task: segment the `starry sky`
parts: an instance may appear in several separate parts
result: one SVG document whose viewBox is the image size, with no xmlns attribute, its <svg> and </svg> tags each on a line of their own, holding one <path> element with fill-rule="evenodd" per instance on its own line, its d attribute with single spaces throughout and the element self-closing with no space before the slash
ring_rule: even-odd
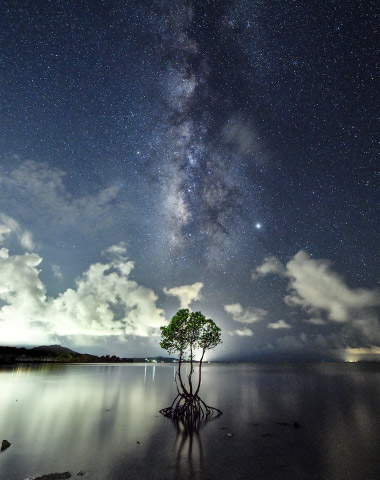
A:
<svg viewBox="0 0 380 480">
<path fill-rule="evenodd" d="M 21 346 L 58 343 L 82 352 L 136 356 L 165 354 L 158 346 L 160 329 L 180 307 L 200 310 L 222 328 L 223 344 L 209 354 L 209 360 L 351 360 L 377 358 L 380 353 L 380 254 L 379 64 L 378 49 L 380 9 L 375 1 L 228 0 L 149 0 L 66 0 L 1 1 L 0 7 L 0 344 Z"/>
</svg>

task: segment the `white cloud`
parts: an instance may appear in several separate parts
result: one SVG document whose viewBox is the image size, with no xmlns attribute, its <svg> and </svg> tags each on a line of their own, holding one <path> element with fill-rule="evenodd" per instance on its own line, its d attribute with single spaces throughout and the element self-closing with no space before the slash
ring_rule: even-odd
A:
<svg viewBox="0 0 380 480">
<path fill-rule="evenodd" d="M 360 310 L 380 305 L 380 296 L 379 291 L 364 289 L 353 289 L 347 286 L 344 281 L 339 275 L 332 271 L 330 263 L 326 260 L 318 260 L 312 259 L 305 251 L 300 251 L 286 264 L 286 276 L 290 279 L 289 284 L 289 293 L 285 299 L 287 304 L 300 306 L 313 313 L 325 312 L 330 320 L 337 322 L 346 322 L 355 317 Z"/>
<path fill-rule="evenodd" d="M 13 344 L 28 343 L 33 343 L 36 338 L 47 339 L 51 330 L 49 324 L 50 320 L 46 315 L 47 300 L 46 295 L 46 288 L 39 278 L 39 272 L 38 267 L 42 260 L 36 253 L 10 256 L 7 248 L 1 248 L 0 253 L 0 301 L 5 304 L 0 308 L 0 337 L 3 343 Z"/>
<path fill-rule="evenodd" d="M 268 312 L 266 310 L 258 308 L 249 308 L 244 311 L 243 307 L 238 303 L 235 304 L 225 305 L 224 310 L 231 315 L 234 321 L 242 323 L 249 324 L 254 323 L 261 320 L 266 316 Z"/>
<path fill-rule="evenodd" d="M 243 310 L 242 306 L 238 303 L 236 304 L 232 304 L 226 305 L 224 306 L 224 310 L 228 313 L 230 313 L 233 317 L 238 316 L 243 312 Z"/>
<path fill-rule="evenodd" d="M 166 288 L 163 289 L 164 293 L 169 296 L 175 296 L 179 298 L 180 304 L 180 308 L 189 308 L 191 302 L 197 299 L 201 298 L 199 293 L 203 286 L 203 282 L 197 282 L 191 285 L 185 285 L 168 289 Z"/>
<path fill-rule="evenodd" d="M 0 213 L 0 245 L 9 237 L 13 235 L 16 237 L 20 245 L 25 249 L 30 251 L 34 249 L 36 246 L 33 240 L 33 236 L 31 232 L 27 230 L 22 229 L 18 222 L 11 217 L 3 213 Z"/>
<path fill-rule="evenodd" d="M 267 258 L 264 263 L 254 269 L 251 275 L 252 280 L 256 279 L 261 276 L 265 276 L 269 274 L 276 274 L 283 275 L 285 272 L 284 266 L 278 258 L 274 256 Z"/>
<path fill-rule="evenodd" d="M 2 248 L 0 252 L 0 299 L 4 304 L 0 309 L 0 337 L 5 344 L 33 344 L 48 341 L 59 336 L 79 335 L 86 336 L 117 336 L 123 339 L 127 334 L 145 337 L 157 334 L 160 326 L 166 323 L 162 310 L 156 306 L 157 297 L 153 291 L 128 278 L 135 264 L 119 254 L 105 263 L 95 263 L 77 280 L 75 288 L 70 288 L 55 298 L 47 298 L 45 286 L 40 279 L 38 267 L 43 260 L 38 254 L 9 255 L 8 249 Z"/>
<path fill-rule="evenodd" d="M 53 273 L 57 278 L 62 279 L 63 277 L 63 275 L 59 266 L 54 264 L 53 263 L 52 268 Z"/>
<path fill-rule="evenodd" d="M 325 325 L 330 322 L 342 325 L 341 329 L 325 339 L 329 346 L 339 349 L 346 345 L 380 345 L 380 326 L 377 306 L 380 307 L 380 291 L 376 289 L 357 289 L 349 287 L 342 277 L 332 270 L 331 261 L 314 259 L 305 252 L 301 250 L 283 267 L 277 259 L 268 261 L 254 270 L 254 276 L 276 273 L 288 279 L 288 293 L 283 299 L 290 307 L 295 306 L 303 308 L 307 315 L 305 322 L 318 326 Z"/>
<path fill-rule="evenodd" d="M 353 289 L 346 285 L 343 279 L 331 269 L 331 263 L 327 260 L 312 259 L 306 252 L 301 250 L 284 267 L 276 257 L 271 257 L 262 265 L 256 268 L 253 273 L 253 278 L 274 273 L 284 276 L 289 279 L 288 289 L 289 293 L 285 296 L 285 302 L 290 306 L 294 305 L 303 307 L 312 317 L 308 321 L 315 324 L 322 324 L 323 320 L 320 314 L 325 313 L 328 319 L 337 322 L 346 322 L 357 316 L 358 312 L 364 309 L 380 306 L 380 294 L 379 290 L 359 289 Z"/>
<path fill-rule="evenodd" d="M 114 245 L 113 245 L 105 250 L 105 254 L 106 253 L 120 257 L 125 256 L 127 252 L 126 244 L 123 242 L 118 243 L 120 244 Z"/>
<path fill-rule="evenodd" d="M 245 329 L 238 329 L 231 331 L 228 332 L 230 336 L 253 336 L 253 332 L 252 330 L 248 328 L 243 328 Z"/>
<path fill-rule="evenodd" d="M 283 320 L 279 320 L 278 322 L 274 323 L 270 323 L 266 326 L 269 328 L 274 329 L 288 329 L 292 328 L 290 324 L 289 324 Z"/>
<path fill-rule="evenodd" d="M 326 321 L 322 319 L 317 317 L 313 317 L 313 318 L 306 319 L 305 322 L 310 324 L 318 326 L 325 325 L 326 325 L 327 322 Z"/>
</svg>

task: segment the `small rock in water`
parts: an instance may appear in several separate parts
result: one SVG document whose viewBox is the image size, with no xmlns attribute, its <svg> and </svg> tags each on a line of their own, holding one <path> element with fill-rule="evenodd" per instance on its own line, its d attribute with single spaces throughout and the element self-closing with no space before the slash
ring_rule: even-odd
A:
<svg viewBox="0 0 380 480">
<path fill-rule="evenodd" d="M 70 478 L 71 478 L 71 474 L 69 472 L 65 472 L 59 473 L 55 472 L 57 473 L 53 473 L 40 476 L 39 477 L 35 477 L 34 480 L 64 480 Z"/>
<path fill-rule="evenodd" d="M 235 435 L 232 433 L 228 433 L 227 436 L 231 438 Z"/>
<path fill-rule="evenodd" d="M 294 424 L 294 428 L 296 428 L 296 429 L 300 427 L 299 423 L 295 421 Z"/>
<path fill-rule="evenodd" d="M 84 476 L 86 473 L 87 472 L 83 470 L 79 470 L 81 471 L 77 472 L 77 476 Z"/>
<path fill-rule="evenodd" d="M 5 440 L 3 440 L 1 446 L 1 451 L 5 450 L 6 449 L 11 446 L 11 443 L 9 441 Z"/>
<path fill-rule="evenodd" d="M 138 441 L 135 443 L 140 444 L 140 442 Z"/>
</svg>

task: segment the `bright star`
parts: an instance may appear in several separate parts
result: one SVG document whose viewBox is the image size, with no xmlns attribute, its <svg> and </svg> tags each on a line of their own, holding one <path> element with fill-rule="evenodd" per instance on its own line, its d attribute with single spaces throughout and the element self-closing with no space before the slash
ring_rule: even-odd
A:
<svg viewBox="0 0 380 480">
<path fill-rule="evenodd" d="M 262 228 L 262 224 L 260 223 L 256 223 L 255 226 L 256 229 L 261 229 Z"/>
</svg>

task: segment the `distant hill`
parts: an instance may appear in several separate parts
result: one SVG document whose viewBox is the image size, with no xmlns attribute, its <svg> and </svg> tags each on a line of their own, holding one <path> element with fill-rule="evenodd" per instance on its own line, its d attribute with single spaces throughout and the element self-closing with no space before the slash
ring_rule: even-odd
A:
<svg viewBox="0 0 380 480">
<path fill-rule="evenodd" d="M 7 364 L 25 362 L 48 362 L 71 363 L 110 363 L 131 362 L 134 360 L 130 358 L 122 358 L 115 356 L 105 355 L 107 356 L 99 356 L 87 354 L 82 354 L 65 347 L 58 345 L 52 345 L 48 346 L 41 346 L 28 349 L 27 348 L 23 348 L 0 346 L 0 364 Z"/>
<path fill-rule="evenodd" d="M 174 358 L 158 357 L 123 358 L 113 355 L 98 356 L 89 354 L 84 354 L 76 352 L 68 348 L 57 345 L 51 345 L 49 346 L 40 346 L 32 348 L 21 348 L 4 346 L 0 346 L 0 364 L 7 364 L 31 362 L 34 363 L 48 362 L 65 363 L 129 363 L 136 362 L 163 363 L 171 363 L 176 361 Z"/>
<path fill-rule="evenodd" d="M 80 354 L 66 347 L 63 347 L 59 345 L 52 345 L 48 346 L 41 346 L 32 348 L 31 351 L 44 352 L 60 354 L 73 354 L 80 355 Z"/>
</svg>

